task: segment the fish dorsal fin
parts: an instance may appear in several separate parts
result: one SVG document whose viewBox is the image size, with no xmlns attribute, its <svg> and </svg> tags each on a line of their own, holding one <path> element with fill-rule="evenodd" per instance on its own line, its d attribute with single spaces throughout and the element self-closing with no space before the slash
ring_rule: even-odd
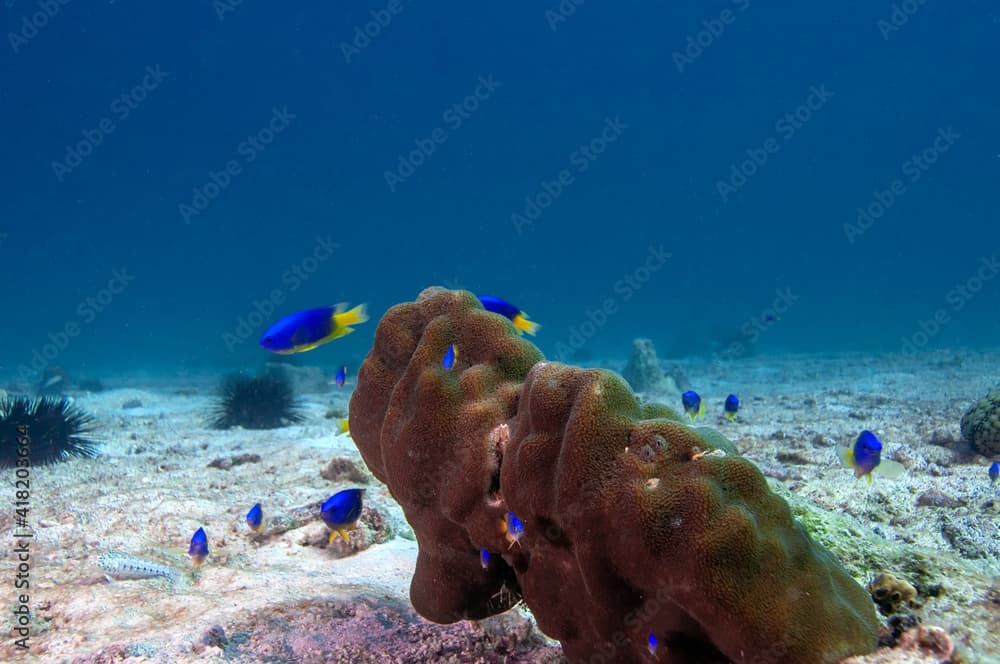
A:
<svg viewBox="0 0 1000 664">
<path fill-rule="evenodd" d="M 847 468 L 853 468 L 855 464 L 854 463 L 853 450 L 849 447 L 838 446 L 836 449 L 838 458 L 843 466 Z"/>
<path fill-rule="evenodd" d="M 878 466 L 873 470 L 880 475 L 889 479 L 896 479 L 902 475 L 905 471 L 905 467 L 901 464 L 897 462 L 889 460 L 882 460 Z"/>
</svg>

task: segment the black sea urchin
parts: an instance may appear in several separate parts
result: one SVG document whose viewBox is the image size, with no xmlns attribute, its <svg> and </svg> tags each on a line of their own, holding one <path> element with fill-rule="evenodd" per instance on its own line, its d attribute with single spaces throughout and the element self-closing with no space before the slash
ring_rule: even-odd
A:
<svg viewBox="0 0 1000 664">
<path fill-rule="evenodd" d="M 67 460 L 72 457 L 94 457 L 98 450 L 95 442 L 85 437 L 91 430 L 93 419 L 89 414 L 74 406 L 65 398 L 44 397 L 36 399 L 19 396 L 0 398 L 0 468 L 14 467 L 18 458 L 19 434 L 22 438 L 26 431 L 28 442 L 28 457 L 32 465 L 41 465 Z"/>
<path fill-rule="evenodd" d="M 289 380 L 283 376 L 271 374 L 254 377 L 250 377 L 240 374 L 233 374 L 224 379 L 220 392 L 220 399 L 215 408 L 212 421 L 213 426 L 223 429 L 240 426 L 246 429 L 272 429 L 300 422 L 304 419 L 299 410 L 299 403 L 295 397 Z"/>
</svg>

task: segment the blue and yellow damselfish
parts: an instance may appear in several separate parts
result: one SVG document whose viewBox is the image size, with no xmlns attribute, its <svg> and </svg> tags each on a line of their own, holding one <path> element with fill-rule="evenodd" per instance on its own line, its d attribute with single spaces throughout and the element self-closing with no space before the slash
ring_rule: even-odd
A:
<svg viewBox="0 0 1000 664">
<path fill-rule="evenodd" d="M 337 305 L 300 311 L 285 317 L 275 323 L 265 332 L 260 341 L 262 347 L 272 352 L 280 354 L 292 354 L 308 351 L 335 339 L 347 335 L 354 331 L 351 326 L 367 321 L 366 305 L 362 304 L 347 311 L 347 304 L 342 303 Z"/>
</svg>

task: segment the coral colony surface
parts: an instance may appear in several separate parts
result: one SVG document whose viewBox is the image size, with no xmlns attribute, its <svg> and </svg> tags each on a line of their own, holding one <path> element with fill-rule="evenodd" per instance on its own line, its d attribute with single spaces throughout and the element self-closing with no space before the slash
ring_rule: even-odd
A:
<svg viewBox="0 0 1000 664">
<path fill-rule="evenodd" d="M 220 396 L 215 375 L 103 377 L 99 392 L 63 380 L 65 396 L 35 400 L 15 395 L 37 392 L 37 383 L 8 383 L 0 401 L 0 458 L 13 467 L 26 440 L 32 445 L 28 649 L 8 639 L 0 645 L 0 661 L 87 664 L 114 662 L 498 663 L 853 664 L 1000 662 L 1000 486 L 988 470 L 997 457 L 999 354 L 933 352 L 918 356 L 757 356 L 733 361 L 675 360 L 663 367 L 648 338 L 589 369 L 548 361 L 505 317 L 486 311 L 471 293 L 433 288 L 385 313 L 353 389 L 338 387 L 331 368 L 271 366 L 258 378 L 227 378 Z M 882 459 L 905 469 L 896 480 L 874 472 L 871 484 L 837 458 L 864 429 L 882 441 Z M 8 510 L 0 512 L 9 575 L 21 527 Z M 699 409 L 681 415 L 681 390 L 700 394 Z M 331 517 L 336 496 L 362 496 Z M 730 394 L 739 394 L 738 409 L 722 409 Z"/>
<path fill-rule="evenodd" d="M 586 662 L 590 653 L 605 652 L 612 661 L 638 661 L 647 656 L 649 633 L 654 635 L 669 662 L 724 662 L 763 652 L 773 661 L 830 662 L 875 649 L 878 626 L 871 598 L 826 549 L 815 543 L 793 518 L 786 502 L 769 490 L 764 475 L 727 441 L 685 425 L 670 408 L 640 404 L 620 377 L 605 370 L 586 370 L 547 361 L 502 318 L 485 312 L 470 293 L 433 291 L 389 311 L 378 326 L 374 348 L 362 366 L 350 409 L 352 434 L 375 477 L 387 485 L 413 527 L 420 548 L 409 596 L 418 613 L 442 624 L 504 613 L 518 599 L 524 602 L 545 634 L 560 641 L 570 662 Z M 523 523 L 524 537 L 509 543 L 498 525 L 511 512 Z M 452 343 L 460 350 L 458 366 L 445 370 L 440 360 Z M 495 562 L 483 569 L 479 552 L 485 548 Z M 491 433 L 504 426 L 512 433 L 506 442 Z"/>
</svg>

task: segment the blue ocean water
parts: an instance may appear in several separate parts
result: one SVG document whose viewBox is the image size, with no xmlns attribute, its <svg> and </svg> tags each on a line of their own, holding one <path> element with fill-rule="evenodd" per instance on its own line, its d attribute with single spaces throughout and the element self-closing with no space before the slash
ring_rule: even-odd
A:
<svg viewBox="0 0 1000 664">
<path fill-rule="evenodd" d="M 268 322 L 291 311 L 338 302 L 368 302 L 373 317 L 433 284 L 499 295 L 517 303 L 544 326 L 536 342 L 547 355 L 566 359 L 623 356 L 634 336 L 652 337 L 663 355 L 724 354 L 741 343 L 760 352 L 905 351 L 944 347 L 995 347 L 1000 333 L 1000 230 L 1000 136 L 995 65 L 1000 54 L 1000 8 L 986 1 L 760 3 L 753 0 L 660 3 L 571 0 L 501 5 L 395 0 L 298 6 L 233 0 L 188 4 L 9 0 L 3 5 L 0 252 L 6 276 L 0 283 L 5 309 L 0 372 L 26 377 L 53 363 L 90 374 L 127 369 L 162 371 L 253 365 L 263 358 L 256 342 Z M 309 356 L 310 363 L 356 365 L 372 340 L 375 322 Z"/>
</svg>

